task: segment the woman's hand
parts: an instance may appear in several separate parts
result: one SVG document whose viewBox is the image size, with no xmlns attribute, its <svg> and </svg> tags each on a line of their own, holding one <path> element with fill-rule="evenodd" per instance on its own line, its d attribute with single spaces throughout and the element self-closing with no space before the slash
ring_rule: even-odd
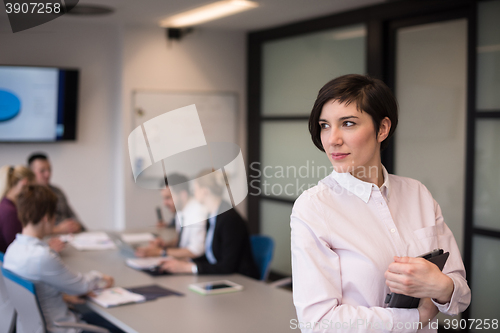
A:
<svg viewBox="0 0 500 333">
<path fill-rule="evenodd" d="M 450 301 L 454 287 L 453 281 L 446 274 L 442 273 L 436 265 L 423 258 L 401 257 L 394 257 L 394 262 L 390 264 L 388 269 L 385 273 L 386 285 L 390 288 L 391 292 L 402 294 L 418 298 L 433 298 L 439 303 L 444 304 Z"/>
<path fill-rule="evenodd" d="M 173 273 L 192 273 L 192 268 L 194 264 L 195 263 L 174 259 L 170 259 L 161 263 L 160 269 L 163 271 L 167 271 Z"/>
<path fill-rule="evenodd" d="M 432 321 L 439 311 L 430 298 L 421 298 L 419 304 L 418 308 L 419 316 L 419 320 L 421 324 L 421 326 L 419 330 L 425 327 L 429 324 L 430 321 Z"/>
</svg>

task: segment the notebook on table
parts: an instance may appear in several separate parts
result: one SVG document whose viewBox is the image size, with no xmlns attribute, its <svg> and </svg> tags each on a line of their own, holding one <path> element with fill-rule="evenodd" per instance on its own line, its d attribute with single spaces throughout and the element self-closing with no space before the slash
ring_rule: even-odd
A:
<svg viewBox="0 0 500 333">
<path fill-rule="evenodd" d="M 114 288 L 109 288 L 93 291 L 93 295 L 88 297 L 91 301 L 105 308 L 113 307 L 122 305 L 142 302 L 146 301 L 146 297 L 140 294 L 134 293 L 120 287 L 112 287 Z"/>
</svg>

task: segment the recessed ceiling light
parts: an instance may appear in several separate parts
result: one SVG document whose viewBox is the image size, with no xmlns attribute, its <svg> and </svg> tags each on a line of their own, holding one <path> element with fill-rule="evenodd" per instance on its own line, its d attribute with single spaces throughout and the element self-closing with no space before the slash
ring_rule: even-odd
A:
<svg viewBox="0 0 500 333">
<path fill-rule="evenodd" d="M 79 4 L 72 9 L 66 14 L 71 15 L 85 16 L 100 15 L 105 15 L 110 14 L 114 12 L 114 9 L 110 7 L 99 5 L 87 5 Z"/>
<path fill-rule="evenodd" d="M 258 3 L 245 0 L 223 0 L 225 1 L 220 1 L 200 7 L 166 18 L 160 22 L 160 27 L 174 28 L 187 27 L 213 20 L 247 10 L 258 7 Z"/>
</svg>

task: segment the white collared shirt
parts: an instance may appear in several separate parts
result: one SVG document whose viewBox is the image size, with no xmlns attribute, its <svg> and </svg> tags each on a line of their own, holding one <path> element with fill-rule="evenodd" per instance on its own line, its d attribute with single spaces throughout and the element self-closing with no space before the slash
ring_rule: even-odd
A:
<svg viewBox="0 0 500 333">
<path fill-rule="evenodd" d="M 416 257 L 439 247 L 451 253 L 443 270 L 453 281 L 454 289 L 450 303 L 442 305 L 435 303 L 441 312 L 452 315 L 464 311 L 470 303 L 470 290 L 465 279 L 465 270 L 454 236 L 444 222 L 440 208 L 424 185 L 415 180 L 388 174 L 384 167 L 384 182 L 380 189 L 376 185 L 362 181 L 347 173 L 334 172 L 322 180 L 314 187 L 304 192 L 295 202 L 291 217 L 291 240 L 294 302 L 303 332 L 416 332 L 417 326 L 407 327 L 419 320 L 418 309 L 388 309 L 384 303 L 386 295 L 391 292 L 385 283 L 384 273 L 395 256 Z M 428 327 L 422 331 L 433 332 L 437 331 Z"/>
<path fill-rule="evenodd" d="M 175 220 L 177 233 L 179 234 L 181 229 L 181 223 L 183 227 L 182 233 L 180 236 L 179 248 L 186 248 L 197 257 L 202 255 L 205 251 L 206 221 L 207 217 L 207 213 L 203 205 L 199 204 L 193 197 L 187 203 L 181 212 L 177 212 Z"/>
</svg>

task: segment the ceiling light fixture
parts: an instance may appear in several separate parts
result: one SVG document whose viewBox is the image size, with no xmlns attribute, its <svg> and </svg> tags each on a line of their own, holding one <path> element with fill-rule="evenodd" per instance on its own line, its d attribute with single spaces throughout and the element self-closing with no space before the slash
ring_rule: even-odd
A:
<svg viewBox="0 0 500 333">
<path fill-rule="evenodd" d="M 200 7 L 175 15 L 165 19 L 160 22 L 160 27 L 173 28 L 190 27 L 195 25 L 227 16 L 240 12 L 258 7 L 258 3 L 245 0 L 223 0 L 225 1 L 220 1 Z"/>
</svg>

